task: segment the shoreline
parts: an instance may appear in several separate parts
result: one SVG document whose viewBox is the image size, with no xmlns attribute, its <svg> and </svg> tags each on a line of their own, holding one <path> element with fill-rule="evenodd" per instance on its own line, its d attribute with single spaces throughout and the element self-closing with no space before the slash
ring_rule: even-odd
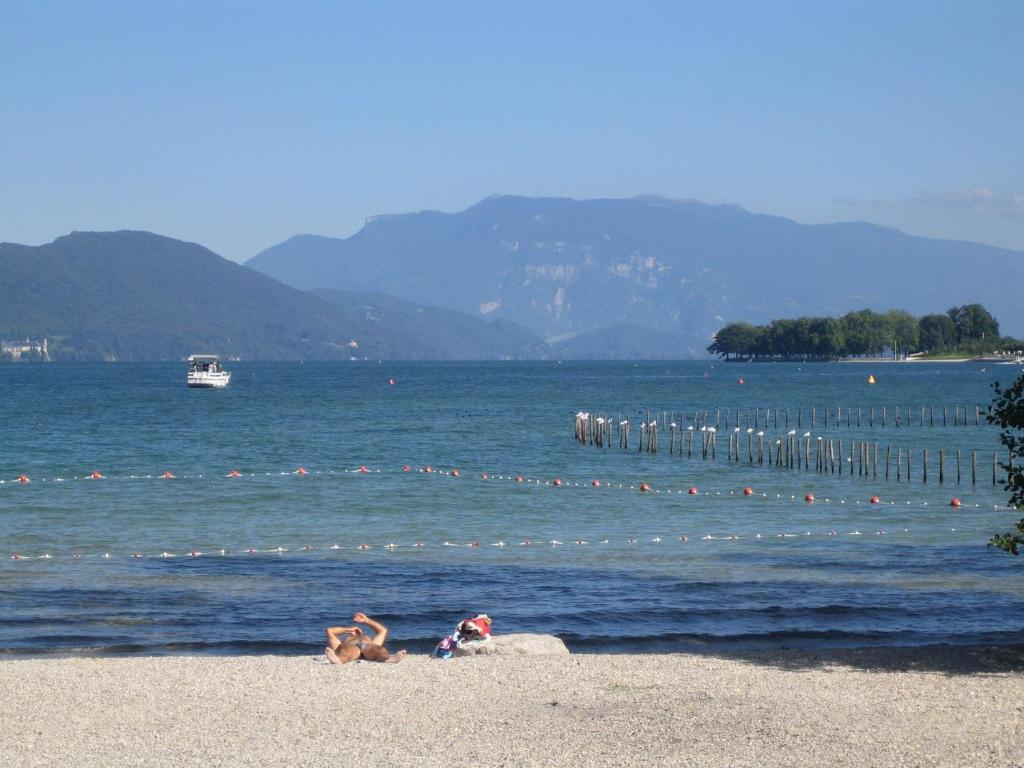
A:
<svg viewBox="0 0 1024 768">
<path fill-rule="evenodd" d="M 335 667 L 314 656 L 32 658 L 0 660 L 0 751 L 12 766 L 47 765 L 62 761 L 78 766 L 119 764 L 165 766 L 211 762 L 218 765 L 331 765 L 358 760 L 393 766 L 434 765 L 485 761 L 489 764 L 546 766 L 699 765 L 703 766 L 1016 765 L 1024 735 L 1024 709 L 1018 693 L 1024 680 L 1024 645 L 642 654 L 576 654 L 566 657 L 479 657 L 441 661 L 413 655 L 398 665 L 363 663 Z"/>
</svg>

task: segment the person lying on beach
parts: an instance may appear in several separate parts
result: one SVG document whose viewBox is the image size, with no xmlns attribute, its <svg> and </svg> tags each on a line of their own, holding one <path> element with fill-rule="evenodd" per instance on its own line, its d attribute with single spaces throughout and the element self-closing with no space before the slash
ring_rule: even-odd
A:
<svg viewBox="0 0 1024 768">
<path fill-rule="evenodd" d="M 370 661 L 393 663 L 400 662 L 406 655 L 406 650 L 401 650 L 393 655 L 383 646 L 389 630 L 380 623 L 368 617 L 365 613 L 358 612 L 352 617 L 355 622 L 365 624 L 373 630 L 374 634 L 371 638 L 358 626 L 345 627 L 339 626 L 326 628 L 327 646 L 324 652 L 328 660 L 333 664 L 344 664 L 361 658 Z"/>
</svg>

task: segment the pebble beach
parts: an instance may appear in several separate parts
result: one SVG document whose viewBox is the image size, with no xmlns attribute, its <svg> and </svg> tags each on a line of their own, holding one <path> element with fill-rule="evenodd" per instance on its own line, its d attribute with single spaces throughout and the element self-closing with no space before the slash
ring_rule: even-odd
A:
<svg viewBox="0 0 1024 768">
<path fill-rule="evenodd" d="M 610 766 L 637 765 L 694 766 L 1019 766 L 1024 758 L 1024 647 L 971 648 L 942 646 L 930 648 L 647 655 L 577 654 L 571 656 L 485 657 L 439 661 L 415 654 L 400 664 L 357 663 L 337 668 L 314 656 L 24 658 L 0 660 L 0 751 L 7 766 L 213 765 L 318 766 L 373 763 L 377 765 Z"/>
</svg>

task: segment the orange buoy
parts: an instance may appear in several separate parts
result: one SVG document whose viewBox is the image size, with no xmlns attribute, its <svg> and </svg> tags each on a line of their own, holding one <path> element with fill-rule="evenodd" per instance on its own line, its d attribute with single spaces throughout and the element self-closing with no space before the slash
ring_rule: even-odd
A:
<svg viewBox="0 0 1024 768">
<path fill-rule="evenodd" d="M 599 480 L 595 479 L 593 480 L 592 481 L 592 486 L 595 487 L 599 487 L 601 486 L 601 482 Z"/>
<path fill-rule="evenodd" d="M 360 465 L 357 471 L 360 473 L 365 473 L 369 472 L 368 468 L 364 465 Z"/>
<path fill-rule="evenodd" d="M 873 504 L 877 504 L 881 503 L 880 497 L 876 496 L 872 496 L 869 500 L 869 503 Z"/>
<path fill-rule="evenodd" d="M 639 490 L 642 492 L 648 492 L 650 489 L 648 484 L 643 482 L 639 484 Z"/>
<path fill-rule="evenodd" d="M 234 469 L 230 471 L 230 477 L 232 477 L 236 478 L 241 476 L 239 471 Z"/>
<path fill-rule="evenodd" d="M 524 482 L 524 478 L 521 476 L 516 476 L 515 478 L 515 482 L 520 483 Z"/>
<path fill-rule="evenodd" d="M 961 502 L 959 498 L 955 497 L 951 499 L 950 504 L 951 507 L 959 507 L 961 506 Z"/>
<path fill-rule="evenodd" d="M 486 480 L 490 479 L 489 478 L 489 475 L 486 473 L 481 473 L 481 479 Z"/>
<path fill-rule="evenodd" d="M 402 470 L 403 472 L 407 472 L 411 471 L 411 466 L 409 465 L 403 465 Z"/>
<path fill-rule="evenodd" d="M 31 481 L 30 480 L 28 476 L 24 474 L 20 474 L 22 475 L 19 475 L 18 482 L 21 484 L 27 484 Z"/>
<path fill-rule="evenodd" d="M 453 469 L 452 471 L 451 469 L 451 476 L 455 477 L 459 477 L 461 472 L 457 469 Z"/>
<path fill-rule="evenodd" d="M 307 470 L 303 467 L 301 466 L 296 469 L 296 474 L 301 475 L 307 475 Z"/>
<path fill-rule="evenodd" d="M 169 471 L 164 471 L 162 477 L 164 479 L 173 479 L 174 477 L 173 473 Z"/>
<path fill-rule="evenodd" d="M 104 476 L 97 470 L 95 470 L 91 472 L 90 477 L 92 479 L 103 479 Z"/>
<path fill-rule="evenodd" d="M 698 488 L 694 486 L 693 486 L 688 489 L 688 494 L 691 495 L 697 495 L 698 493 Z"/>
<path fill-rule="evenodd" d="M 813 503 L 815 499 L 814 495 L 810 493 L 806 493 L 804 498 L 805 502 L 809 503 Z"/>
<path fill-rule="evenodd" d="M 557 478 L 556 477 L 553 481 L 553 485 L 557 487 L 561 486 L 563 484 L 562 483 L 561 479 Z"/>
<path fill-rule="evenodd" d="M 426 466 L 423 471 L 428 474 L 433 472 L 434 471 L 432 467 L 430 466 Z"/>
<path fill-rule="evenodd" d="M 753 494 L 753 489 L 749 487 L 745 487 L 743 490 L 743 494 L 746 496 L 749 496 Z"/>
</svg>

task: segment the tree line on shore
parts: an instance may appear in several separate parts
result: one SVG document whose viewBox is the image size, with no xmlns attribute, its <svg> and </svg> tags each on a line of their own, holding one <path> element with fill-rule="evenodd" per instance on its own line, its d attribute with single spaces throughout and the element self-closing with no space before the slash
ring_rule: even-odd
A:
<svg viewBox="0 0 1024 768">
<path fill-rule="evenodd" d="M 887 354 L 907 355 L 915 353 L 980 355 L 1000 351 L 1020 350 L 1024 345 L 1021 340 L 999 335 L 999 322 L 979 303 L 950 308 L 945 314 L 929 314 L 918 318 L 903 310 L 895 309 L 880 313 L 867 309 L 851 312 L 841 317 L 808 317 L 772 320 L 767 326 L 741 322 L 729 323 L 717 332 L 707 351 L 727 359 L 786 359 L 793 358 L 827 360 L 851 356 L 881 356 Z"/>
</svg>

